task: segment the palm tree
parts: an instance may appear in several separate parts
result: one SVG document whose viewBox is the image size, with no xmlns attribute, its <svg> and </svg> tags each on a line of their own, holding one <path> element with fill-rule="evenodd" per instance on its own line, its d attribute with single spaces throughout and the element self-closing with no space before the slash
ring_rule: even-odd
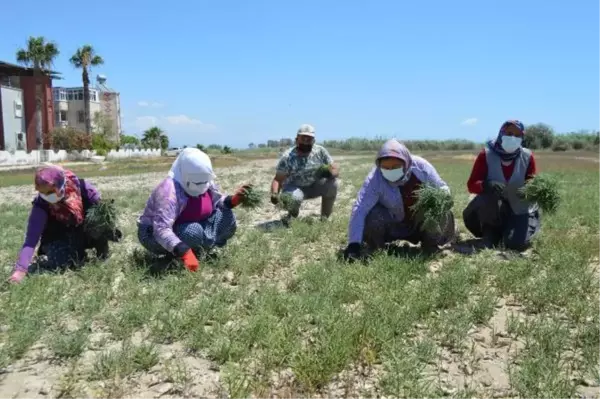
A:
<svg viewBox="0 0 600 399">
<path fill-rule="evenodd" d="M 54 59 L 58 56 L 59 52 L 57 45 L 53 42 L 47 42 L 43 36 L 36 37 L 30 36 L 27 42 L 26 48 L 18 50 L 16 54 L 17 62 L 27 66 L 33 67 L 34 76 L 36 87 L 36 110 L 35 115 L 37 147 L 40 151 L 43 145 L 42 132 L 43 128 L 42 121 L 43 89 L 42 87 L 41 76 L 50 74 L 49 68 L 53 65 Z"/>
<path fill-rule="evenodd" d="M 90 98 L 89 87 L 90 80 L 89 79 L 89 69 L 93 66 L 103 65 L 104 61 L 101 56 L 96 54 L 94 48 L 90 45 L 85 45 L 75 51 L 77 52 L 70 59 L 71 64 L 76 68 L 82 68 L 82 77 L 84 96 L 84 108 L 85 130 L 88 135 L 92 134 L 91 125 Z"/>
<path fill-rule="evenodd" d="M 161 148 L 164 150 L 168 148 L 169 144 L 169 137 L 165 134 L 163 130 L 156 126 L 154 126 L 145 131 L 144 131 L 141 143 L 154 148 Z"/>
</svg>

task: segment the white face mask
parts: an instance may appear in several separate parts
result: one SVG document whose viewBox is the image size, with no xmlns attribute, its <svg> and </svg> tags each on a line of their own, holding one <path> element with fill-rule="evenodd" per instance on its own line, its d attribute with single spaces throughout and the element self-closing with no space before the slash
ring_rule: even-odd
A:
<svg viewBox="0 0 600 399">
<path fill-rule="evenodd" d="M 197 197 L 207 192 L 209 187 L 209 183 L 207 182 L 200 183 L 196 183 L 189 181 L 186 183 L 186 187 L 184 187 L 186 193 L 191 196 L 193 197 Z"/>
<path fill-rule="evenodd" d="M 403 166 L 399 168 L 393 169 L 384 169 L 382 168 L 380 169 L 382 174 L 385 179 L 391 182 L 396 182 L 400 180 L 405 175 Z"/>
<path fill-rule="evenodd" d="M 49 203 L 54 204 L 58 203 L 60 201 L 65 197 L 63 196 L 58 196 L 56 193 L 48 194 L 39 193 L 40 197 Z"/>
<path fill-rule="evenodd" d="M 522 143 L 522 138 L 513 136 L 502 136 L 501 141 L 501 147 L 508 153 L 512 153 L 516 151 L 521 147 Z"/>
</svg>

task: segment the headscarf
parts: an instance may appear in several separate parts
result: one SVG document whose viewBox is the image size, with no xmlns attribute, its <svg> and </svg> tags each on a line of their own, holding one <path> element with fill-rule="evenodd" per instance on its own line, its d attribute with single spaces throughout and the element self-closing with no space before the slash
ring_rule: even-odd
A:
<svg viewBox="0 0 600 399">
<path fill-rule="evenodd" d="M 185 148 L 179 155 L 173 164 L 168 174 L 168 176 L 172 178 L 180 184 L 187 193 L 191 183 L 206 182 L 211 185 L 215 177 L 212 166 L 212 163 L 208 155 L 202 151 L 196 148 Z"/>
<path fill-rule="evenodd" d="M 376 164 L 379 168 L 380 159 L 388 157 L 396 158 L 401 160 L 405 163 L 404 169 L 405 173 L 402 179 L 396 182 L 387 182 L 395 186 L 400 186 L 406 183 L 410 178 L 412 173 L 411 168 L 413 162 L 411 154 L 406 146 L 395 139 L 390 139 L 383 144 L 377 155 Z"/>
<path fill-rule="evenodd" d="M 35 175 L 35 185 L 44 185 L 53 187 L 57 191 L 64 191 L 64 196 L 62 200 L 54 204 L 41 200 L 48 204 L 48 210 L 50 215 L 55 219 L 65 224 L 78 226 L 83 223 L 85 215 L 82 197 L 78 179 L 71 171 L 55 165 L 39 167 Z"/>
<path fill-rule="evenodd" d="M 487 145 L 489 149 L 497 154 L 503 160 L 507 161 L 512 160 L 516 158 L 520 155 L 521 147 L 512 153 L 508 153 L 501 147 L 502 137 L 504 136 L 506 127 L 511 126 L 511 125 L 517 127 L 520 131 L 524 139 L 525 129 L 524 125 L 521 121 L 517 120 L 508 120 L 503 123 L 495 140 L 488 141 Z"/>
</svg>

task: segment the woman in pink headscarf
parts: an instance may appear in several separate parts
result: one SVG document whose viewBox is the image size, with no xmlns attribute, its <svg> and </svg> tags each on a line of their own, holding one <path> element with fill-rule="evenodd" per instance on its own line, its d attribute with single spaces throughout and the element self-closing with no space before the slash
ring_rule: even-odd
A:
<svg viewBox="0 0 600 399">
<path fill-rule="evenodd" d="M 421 243 L 421 248 L 428 253 L 435 252 L 439 246 L 449 243 L 456 235 L 453 213 L 449 212 L 439 223 L 439 234 L 425 232 L 410 208 L 416 200 L 414 193 L 425 183 L 441 188 L 450 193 L 450 189 L 430 163 L 421 157 L 412 155 L 406 146 L 395 139 L 391 139 L 384 144 L 377 155 L 376 164 L 365 180 L 359 192 L 350 217 L 348 245 L 344 253 L 345 260 L 358 259 L 362 243 L 366 243 L 370 250 L 382 249 L 387 243 L 399 240 L 404 240 L 414 243 Z"/>
<path fill-rule="evenodd" d="M 54 269 L 83 261 L 85 257 L 85 248 L 95 248 L 98 258 L 107 258 L 109 249 L 107 241 L 118 241 L 121 237 L 121 232 L 115 229 L 112 233 L 104 237 L 91 236 L 83 229 L 87 211 L 98 203 L 101 199 L 98 190 L 90 183 L 79 178 L 70 171 L 59 166 L 44 166 L 37 170 L 35 176 L 35 187 L 38 194 L 34 200 L 32 209 L 29 217 L 25 241 L 21 250 L 9 281 L 15 283 L 21 282 L 27 273 L 34 255 L 36 245 L 40 244 L 38 255 L 46 255 L 46 260 L 40 262 L 39 266 L 43 269 Z"/>
</svg>

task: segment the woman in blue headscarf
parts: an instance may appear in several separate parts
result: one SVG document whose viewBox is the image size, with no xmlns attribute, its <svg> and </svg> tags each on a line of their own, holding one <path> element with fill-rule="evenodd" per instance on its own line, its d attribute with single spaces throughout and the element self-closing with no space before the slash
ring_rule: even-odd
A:
<svg viewBox="0 0 600 399">
<path fill-rule="evenodd" d="M 470 193 L 476 195 L 463 211 L 464 224 L 474 236 L 483 238 L 484 245 L 489 248 L 503 244 L 507 249 L 524 250 L 530 245 L 532 239 L 540 230 L 540 216 L 537 204 L 524 201 L 518 190 L 536 174 L 535 158 L 530 150 L 522 146 L 525 133 L 524 124 L 517 120 L 509 120 L 503 123 L 495 140 L 490 140 L 476 158 L 467 186 Z"/>
</svg>

